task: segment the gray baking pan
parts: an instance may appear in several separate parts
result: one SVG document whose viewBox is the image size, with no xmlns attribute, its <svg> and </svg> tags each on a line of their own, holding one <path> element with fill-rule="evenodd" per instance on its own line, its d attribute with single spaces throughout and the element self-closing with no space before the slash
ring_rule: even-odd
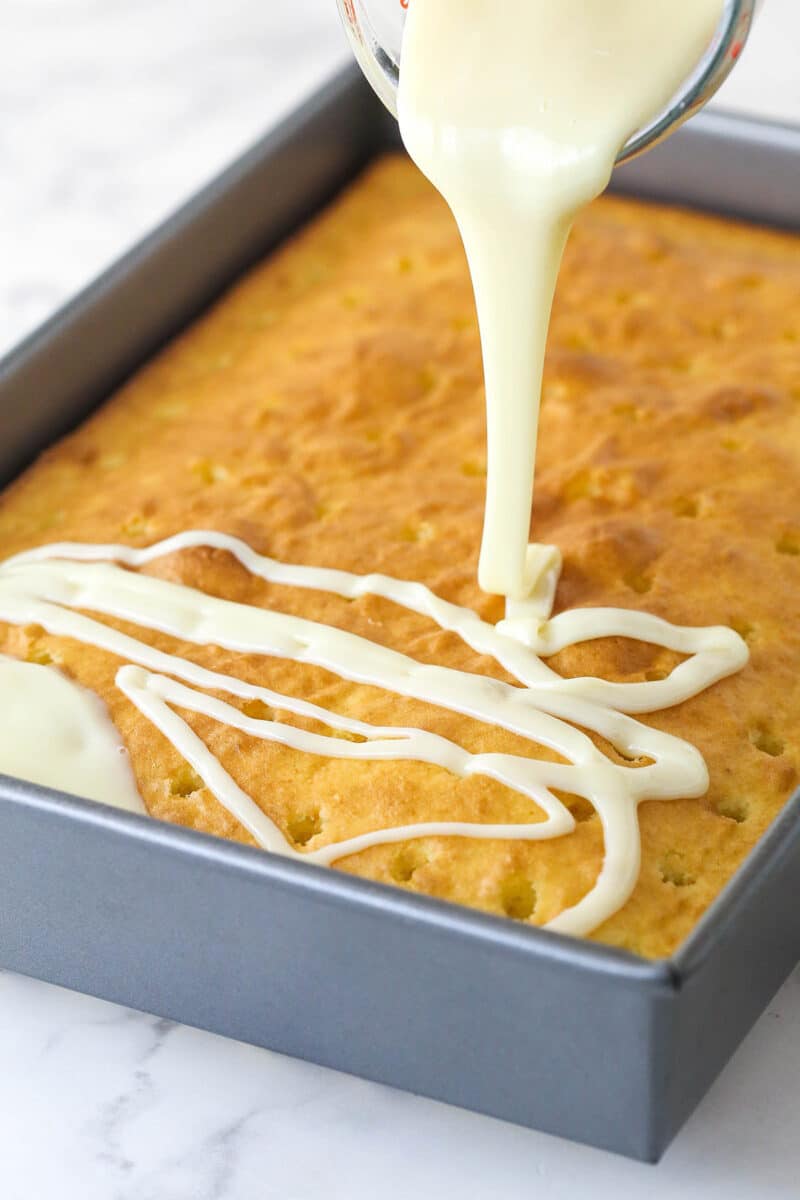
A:
<svg viewBox="0 0 800 1200">
<path fill-rule="evenodd" d="M 654 964 L 617 950 L 552 934 L 107 808 L 0 776 L 0 965 L 190 1024 L 644 1160 L 657 1159 L 800 956 L 800 799 L 793 800 L 675 958 Z M 396 130 L 354 69 L 339 77 L 0 364 L 0 474 L 7 481 L 53 439 L 65 432 L 247 267 L 314 212 L 382 148 L 396 144 Z M 788 226 L 800 224 L 800 130 L 716 115 L 701 117 L 667 144 L 623 170 L 616 187 Z"/>
</svg>

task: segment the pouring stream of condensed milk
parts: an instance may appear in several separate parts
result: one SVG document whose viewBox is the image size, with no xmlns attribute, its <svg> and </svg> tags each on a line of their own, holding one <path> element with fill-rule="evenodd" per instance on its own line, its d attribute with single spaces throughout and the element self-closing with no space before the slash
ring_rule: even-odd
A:
<svg viewBox="0 0 800 1200">
<path fill-rule="evenodd" d="M 528 596 L 537 579 L 528 544 L 541 386 L 548 327 L 561 257 L 575 214 L 606 188 L 617 156 L 629 137 L 663 109 L 707 49 L 722 16 L 724 0 L 411 0 L 404 34 L 398 105 L 401 132 L 409 154 L 446 199 L 459 225 L 472 275 L 482 341 L 487 407 L 487 496 L 478 578 L 483 589 L 518 601 Z"/>
</svg>

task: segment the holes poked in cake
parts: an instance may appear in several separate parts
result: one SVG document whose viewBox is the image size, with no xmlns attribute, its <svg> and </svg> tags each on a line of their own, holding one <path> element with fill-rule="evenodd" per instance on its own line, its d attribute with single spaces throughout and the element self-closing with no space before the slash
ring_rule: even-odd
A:
<svg viewBox="0 0 800 1200">
<path fill-rule="evenodd" d="M 800 530 L 793 529 L 791 530 L 784 530 L 776 540 L 775 547 L 777 553 L 793 557 L 800 556 Z"/>
<path fill-rule="evenodd" d="M 764 276 L 756 272 L 749 272 L 738 276 L 732 281 L 734 289 L 741 292 L 748 292 L 757 290 L 763 286 L 765 282 Z"/>
<path fill-rule="evenodd" d="M 710 325 L 708 331 L 710 337 L 717 341 L 729 341 L 739 337 L 741 330 L 739 322 L 730 319 L 714 320 Z"/>
<path fill-rule="evenodd" d="M 272 393 L 262 398 L 252 409 L 248 423 L 257 429 L 273 426 L 277 416 L 286 405 L 286 398 L 276 393 Z M 246 485 L 248 481 L 245 479 L 241 481 Z"/>
<path fill-rule="evenodd" d="M 671 671 L 661 668 L 650 668 L 645 671 L 644 676 L 644 682 L 661 682 L 669 677 Z"/>
<path fill-rule="evenodd" d="M 435 539 L 437 532 L 436 527 L 432 522 L 425 520 L 417 521 L 413 520 L 406 523 L 400 530 L 400 540 L 409 543 L 425 544 L 429 543 Z"/>
<path fill-rule="evenodd" d="M 564 499 L 568 502 L 587 500 L 604 503 L 616 507 L 629 507 L 639 499 L 640 490 L 635 476 L 629 470 L 598 466 L 583 469 L 571 477 L 564 486 L 563 493 Z"/>
<path fill-rule="evenodd" d="M 532 882 L 524 874 L 516 873 L 505 878 L 502 882 L 500 888 L 500 902 L 502 910 L 507 917 L 521 921 L 527 921 L 534 915 L 537 903 L 537 892 Z"/>
<path fill-rule="evenodd" d="M 125 537 L 138 538 L 150 538 L 154 533 L 154 525 L 144 513 L 135 513 L 130 515 L 126 521 L 120 527 L 120 531 Z"/>
<path fill-rule="evenodd" d="M 293 843 L 297 846 L 304 847 L 322 832 L 323 822 L 319 808 L 310 808 L 304 811 L 290 815 L 287 822 L 287 833 Z"/>
<path fill-rule="evenodd" d="M 47 636 L 46 630 L 41 626 L 33 625 L 25 628 L 24 632 L 27 639 L 27 646 L 24 659 L 29 663 L 46 666 L 53 665 L 55 661 L 52 654 L 42 640 Z"/>
<path fill-rule="evenodd" d="M 440 377 L 438 369 L 432 364 L 428 364 L 419 371 L 418 378 L 418 386 L 420 394 L 424 396 L 433 391 L 437 385 Z"/>
<path fill-rule="evenodd" d="M 567 809 L 575 821 L 580 824 L 592 819 L 596 814 L 595 806 L 585 797 L 570 793 L 565 793 L 558 790 L 553 790 L 556 796 Z"/>
<path fill-rule="evenodd" d="M 335 519 L 344 511 L 346 506 L 343 502 L 334 500 L 318 500 L 314 509 L 314 520 L 321 522 L 329 521 Z"/>
<path fill-rule="evenodd" d="M 567 413 L 571 411 L 572 402 L 578 390 L 572 380 L 561 378 L 549 378 L 542 384 L 541 402 L 542 410 L 548 409 L 559 408 Z"/>
<path fill-rule="evenodd" d="M 356 744 L 366 744 L 369 740 L 366 736 L 355 733 L 348 730 L 331 728 L 329 734 L 332 738 Z"/>
<path fill-rule="evenodd" d="M 565 338 L 563 346 L 554 348 L 548 366 L 543 391 L 544 397 L 553 400 L 578 400 L 585 392 L 595 393 L 601 388 L 617 386 L 624 380 L 624 369 L 618 361 L 591 348 L 592 335 L 587 334 L 586 338 L 579 336 Z"/>
<path fill-rule="evenodd" d="M 628 307 L 632 302 L 635 294 L 632 290 L 625 288 L 619 288 L 613 292 L 614 303 L 621 307 Z"/>
<path fill-rule="evenodd" d="M 441 363 L 429 332 L 421 329 L 412 332 L 405 328 L 377 339 L 364 336 L 355 340 L 351 347 L 349 364 L 346 411 L 351 417 L 374 412 L 376 396 L 385 394 L 387 379 L 391 381 L 394 411 L 408 413 L 423 398 L 436 387 L 440 380 Z M 402 427 L 408 430 L 408 421 Z"/>
<path fill-rule="evenodd" d="M 585 332 L 578 330 L 570 330 L 563 337 L 563 345 L 569 350 L 582 353 L 591 351 L 593 348 L 593 342 L 590 336 Z"/>
<path fill-rule="evenodd" d="M 662 235 L 646 231 L 635 236 L 638 243 L 636 248 L 643 259 L 649 263 L 654 264 L 662 263 L 672 255 L 675 249 L 674 244 Z"/>
<path fill-rule="evenodd" d="M 201 790 L 204 786 L 202 778 L 188 763 L 184 763 L 173 772 L 169 779 L 169 789 L 171 795 L 186 798 Z"/>
<path fill-rule="evenodd" d="M 638 769 L 653 765 L 655 760 L 651 757 L 621 748 L 615 746 L 598 737 L 596 742 L 611 761 L 632 769 Z"/>
<path fill-rule="evenodd" d="M 273 721 L 277 719 L 277 714 L 275 710 L 270 707 L 260 699 L 253 699 L 247 701 L 242 705 L 241 710 L 245 716 L 254 720 Z"/>
<path fill-rule="evenodd" d="M 767 409 L 774 409 L 781 405 L 780 393 L 772 389 L 729 385 L 716 389 L 708 395 L 703 406 L 704 415 L 720 423 L 735 423 Z"/>
<path fill-rule="evenodd" d="M 700 513 L 700 502 L 696 497 L 690 496 L 680 496 L 673 501 L 672 508 L 674 515 L 682 518 L 693 519 L 698 517 Z"/>
<path fill-rule="evenodd" d="M 419 846 L 409 845 L 401 848 L 393 858 L 389 868 L 391 877 L 394 882 L 400 884 L 407 884 L 411 883 L 416 872 L 428 863 L 428 858 Z"/>
<path fill-rule="evenodd" d="M 748 737 L 751 743 L 758 751 L 772 758 L 780 757 L 785 751 L 785 741 L 773 731 L 768 724 L 763 723 L 750 728 Z"/>
<path fill-rule="evenodd" d="M 648 571 L 634 568 L 624 573 L 623 577 L 623 581 L 627 587 L 639 595 L 647 594 L 652 588 L 653 584 L 653 577 Z"/>
<path fill-rule="evenodd" d="M 642 420 L 646 415 L 645 410 L 635 403 L 628 401 L 622 401 L 612 406 L 611 411 L 613 415 L 626 421 L 633 422 Z"/>
<path fill-rule="evenodd" d="M 26 661 L 30 663 L 45 666 L 52 665 L 54 660 L 51 654 L 43 647 L 35 643 L 26 654 Z"/>
<path fill-rule="evenodd" d="M 658 868 L 663 882 L 677 888 L 690 887 L 696 883 L 696 877 L 687 870 L 683 854 L 676 850 L 670 850 L 665 853 L 660 862 Z"/>
<path fill-rule="evenodd" d="M 745 642 L 749 643 L 754 640 L 756 633 L 756 626 L 750 621 L 742 617 L 734 615 L 729 618 L 727 623 Z"/>
<path fill-rule="evenodd" d="M 675 374 L 684 375 L 689 375 L 698 374 L 701 369 L 701 363 L 698 358 L 683 354 L 680 354 L 675 356 L 669 361 L 664 364 Z"/>
<path fill-rule="evenodd" d="M 230 471 L 224 465 L 207 458 L 193 460 L 190 469 L 191 473 L 203 484 L 210 485 L 226 481 L 230 478 Z"/>
<path fill-rule="evenodd" d="M 723 797 L 716 802 L 715 810 L 720 816 L 740 824 L 745 822 L 748 818 L 750 809 L 748 803 L 743 799 L 736 797 Z"/>
</svg>

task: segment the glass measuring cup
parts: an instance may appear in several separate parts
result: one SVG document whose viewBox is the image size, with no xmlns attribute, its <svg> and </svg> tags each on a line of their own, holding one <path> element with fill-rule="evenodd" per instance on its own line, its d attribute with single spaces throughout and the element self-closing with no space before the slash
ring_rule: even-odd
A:
<svg viewBox="0 0 800 1200">
<path fill-rule="evenodd" d="M 705 55 L 666 110 L 627 142 L 617 159 L 618 163 L 626 162 L 662 140 L 707 103 L 726 79 L 739 57 L 748 37 L 755 12 L 763 0 L 725 0 L 724 12 L 715 36 Z M 356 58 L 370 84 L 396 118 L 403 28 L 408 7 L 416 0 L 337 0 L 337 4 Z"/>
</svg>

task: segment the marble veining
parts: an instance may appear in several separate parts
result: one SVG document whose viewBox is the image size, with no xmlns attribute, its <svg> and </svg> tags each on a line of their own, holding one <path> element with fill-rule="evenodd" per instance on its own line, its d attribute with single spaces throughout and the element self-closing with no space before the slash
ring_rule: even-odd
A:
<svg viewBox="0 0 800 1200">
<path fill-rule="evenodd" d="M 413 1195 L 432 1200 L 458 1192 L 464 1200 L 545 1196 L 550 1200 L 576 1200 L 586 1197 L 638 1200 L 646 1191 L 651 1200 L 768 1200 L 793 1197 L 800 1163 L 793 1112 L 800 1075 L 800 974 L 788 982 L 660 1165 L 654 1169 L 471 1114 L 9 974 L 0 974 L 0 1094 L 3 1195 L 11 1200 L 281 1200 L 397 1200 Z"/>
</svg>

